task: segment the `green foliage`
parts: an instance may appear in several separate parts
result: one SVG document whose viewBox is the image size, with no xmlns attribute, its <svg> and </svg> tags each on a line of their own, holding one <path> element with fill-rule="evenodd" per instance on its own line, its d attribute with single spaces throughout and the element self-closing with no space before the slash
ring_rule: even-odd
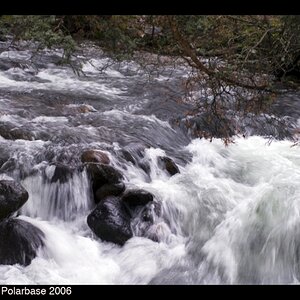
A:
<svg viewBox="0 0 300 300">
<path fill-rule="evenodd" d="M 198 108 L 207 111 L 212 120 L 219 120 L 223 122 L 229 103 L 226 99 L 230 98 L 230 105 L 236 106 L 236 113 L 241 115 L 258 114 L 264 111 L 273 103 L 275 88 L 274 79 L 279 79 L 283 81 L 287 78 L 296 82 L 300 79 L 300 16 L 230 15 L 184 15 L 176 16 L 154 15 L 87 15 L 38 15 L 32 16 L 0 16 L 0 37 L 12 36 L 14 40 L 30 40 L 36 43 L 37 49 L 58 47 L 64 50 L 63 62 L 72 64 L 70 58 L 78 43 L 85 39 L 92 40 L 100 45 L 113 58 L 119 60 L 129 59 L 133 56 L 137 59 L 136 53 L 149 52 L 158 56 L 165 55 L 169 64 L 179 59 L 189 64 L 193 71 L 189 75 L 185 83 L 187 95 L 194 90 L 205 90 L 205 95 L 195 99 Z M 155 63 L 152 55 L 137 55 L 142 66 L 152 65 L 158 70 L 162 63 L 158 58 Z M 229 132 L 229 126 L 222 126 L 225 131 Z"/>
<path fill-rule="evenodd" d="M 218 56 L 228 60 L 231 69 L 247 68 L 254 72 L 264 71 L 268 73 L 277 72 L 285 74 L 297 61 L 300 50 L 300 16 L 251 16 L 183 15 L 181 16 L 174 16 L 180 32 L 197 52 L 197 55 L 208 56 Z M 182 54 L 182 49 L 172 34 L 167 16 L 151 15 L 147 16 L 127 15 L 118 16 L 100 15 L 45 15 L 9 16 L 3 15 L 0 19 L 0 35 L 4 36 L 10 34 L 16 39 L 32 40 L 37 42 L 40 48 L 60 47 L 64 49 L 66 61 L 76 46 L 76 42 L 86 39 L 91 39 L 98 42 L 105 50 L 118 59 L 126 59 L 137 50 L 144 50 L 158 54 L 173 55 L 178 55 Z"/>
<path fill-rule="evenodd" d="M 33 15 L 21 16 L 3 16 L 0 20 L 0 27 L 6 29 L 2 32 L 3 36 L 5 34 L 12 35 L 14 40 L 28 40 L 36 42 L 38 49 L 58 47 L 64 49 L 64 54 L 63 59 L 67 61 L 69 60 L 72 53 L 75 50 L 76 44 L 74 40 L 70 35 L 66 35 L 57 25 L 57 20 L 56 16 L 43 16 Z"/>
</svg>

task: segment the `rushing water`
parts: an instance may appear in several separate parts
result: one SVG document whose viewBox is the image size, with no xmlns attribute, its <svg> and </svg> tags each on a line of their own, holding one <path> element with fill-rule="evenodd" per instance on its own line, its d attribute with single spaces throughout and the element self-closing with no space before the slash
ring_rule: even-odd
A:
<svg viewBox="0 0 300 300">
<path fill-rule="evenodd" d="M 300 279 L 300 149 L 288 140 L 275 140 L 270 144 L 263 136 L 235 137 L 235 143 L 226 147 L 218 138 L 212 141 L 192 139 L 186 130 L 175 125 L 173 121 L 182 118 L 190 106 L 166 97 L 172 90 L 180 95 L 179 80 L 185 76 L 185 69 L 177 69 L 167 81 L 167 72 L 147 83 L 147 76 L 133 61 L 110 67 L 101 72 L 97 69 L 111 62 L 98 53 L 96 48 L 91 47 L 78 57 L 84 61 L 83 69 L 85 76 L 77 77 L 70 68 L 56 64 L 59 51 L 44 51 L 37 61 L 38 69 L 34 69 L 27 63 L 31 55 L 29 50 L 2 51 L 0 55 L 0 174 L 2 178 L 9 176 L 20 181 L 29 193 L 29 200 L 22 208 L 18 217 L 35 225 L 45 233 L 45 246 L 28 267 L 0 265 L 0 284 L 148 284 L 263 283 L 298 283 Z M 160 242 L 137 236 L 128 240 L 123 247 L 102 241 L 93 234 L 87 225 L 86 218 L 93 207 L 91 191 L 86 172 L 78 169 L 82 151 L 91 148 L 101 149 L 107 152 L 114 166 L 124 173 L 126 186 L 142 188 L 152 193 L 162 206 L 162 213 L 151 228 L 160 236 Z M 124 147 L 134 152 L 140 145 L 147 146 L 143 160 L 151 166 L 149 173 L 122 158 L 121 151 Z M 170 177 L 158 167 L 157 158 L 163 154 L 172 157 L 179 165 L 180 173 Z M 73 168 L 73 174 L 63 182 L 51 182 L 56 167 L 60 162 Z M 292 118 L 298 118 L 299 104 L 295 103 Z M 293 94 L 289 103 L 293 103 L 298 96 Z"/>
</svg>

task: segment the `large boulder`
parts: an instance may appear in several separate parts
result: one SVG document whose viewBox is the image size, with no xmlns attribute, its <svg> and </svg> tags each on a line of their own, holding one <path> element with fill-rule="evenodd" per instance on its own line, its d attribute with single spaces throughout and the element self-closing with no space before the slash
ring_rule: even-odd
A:
<svg viewBox="0 0 300 300">
<path fill-rule="evenodd" d="M 158 163 L 161 168 L 165 170 L 172 176 L 178 173 L 180 173 L 179 169 L 175 162 L 170 158 L 165 156 L 162 156 L 158 157 Z"/>
<path fill-rule="evenodd" d="M 141 189 L 134 189 L 132 190 L 127 190 L 122 197 L 122 201 L 126 203 L 130 208 L 133 208 L 137 206 L 143 206 L 153 201 L 153 196 L 151 193 Z"/>
<path fill-rule="evenodd" d="M 15 264 L 28 265 L 31 263 L 32 259 L 36 257 L 37 250 L 44 245 L 43 239 L 45 234 L 39 229 L 27 222 L 19 219 L 10 218 L 1 222 L 0 223 L 0 264 L 5 265 L 11 265 Z"/>
<path fill-rule="evenodd" d="M 130 213 L 127 209 L 125 204 L 120 198 L 116 197 L 107 197 L 99 203 L 95 209 L 88 215 L 87 220 L 88 225 L 91 229 L 97 236 L 103 240 L 121 245 L 124 245 L 125 242 L 133 236 L 130 224 Z"/>
<path fill-rule="evenodd" d="M 13 213 L 19 209 L 28 199 L 29 196 L 27 191 L 18 183 L 12 180 L 0 180 L 0 221 L 8 217 Z"/>
<path fill-rule="evenodd" d="M 95 202 L 97 203 L 109 196 L 117 196 L 124 192 L 125 188 L 125 184 L 121 182 L 120 183 L 112 184 L 105 184 L 102 186 L 97 190 L 94 199 L 95 197 Z"/>
<path fill-rule="evenodd" d="M 109 164 L 110 162 L 110 160 L 108 156 L 105 152 L 98 150 L 87 150 L 83 152 L 81 156 L 81 161 L 84 163 L 96 163 Z"/>
<path fill-rule="evenodd" d="M 92 180 L 93 189 L 94 193 L 102 186 L 105 184 L 115 184 L 120 182 L 124 178 L 123 177 L 122 173 L 113 167 L 109 165 L 96 163 L 89 163 L 85 166 L 87 166 L 87 170 Z"/>
</svg>

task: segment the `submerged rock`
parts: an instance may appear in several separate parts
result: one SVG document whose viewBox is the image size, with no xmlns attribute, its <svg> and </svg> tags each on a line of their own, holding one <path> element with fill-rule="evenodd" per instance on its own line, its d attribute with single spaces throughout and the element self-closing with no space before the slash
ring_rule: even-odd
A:
<svg viewBox="0 0 300 300">
<path fill-rule="evenodd" d="M 132 213 L 131 226 L 135 236 L 145 237 L 150 239 L 156 242 L 160 242 L 160 234 L 159 229 L 162 223 L 159 219 L 161 212 L 161 202 L 152 201 L 143 206 L 137 206 Z"/>
<path fill-rule="evenodd" d="M 97 112 L 97 111 L 93 106 L 85 104 L 71 104 L 67 105 L 64 105 L 62 108 L 63 112 L 66 114 L 71 115 L 75 115 L 81 113 L 85 114 L 83 113 Z"/>
<path fill-rule="evenodd" d="M 12 68 L 19 67 L 19 64 L 13 60 L 7 60 L 1 59 L 0 62 L 0 70 L 5 71 L 6 71 Z"/>
<path fill-rule="evenodd" d="M 131 222 L 133 230 L 135 236 L 139 236 L 148 237 L 148 234 L 147 234 L 151 227 L 154 223 L 155 219 L 156 216 L 153 207 L 154 209 L 154 204 L 152 203 L 148 203 L 148 204 L 135 211 L 134 215 Z M 155 238 L 150 238 L 153 239 L 151 240 L 158 241 L 158 239 L 154 237 Z"/>
<path fill-rule="evenodd" d="M 8 153 L 4 153 L 0 147 L 0 170 L 4 164 L 9 160 L 9 156 Z"/>
<path fill-rule="evenodd" d="M 148 145 L 141 143 L 130 143 L 121 150 L 121 152 L 123 156 L 125 159 L 134 163 L 136 161 L 144 157 L 145 155 L 145 149 L 150 147 Z"/>
<path fill-rule="evenodd" d="M 68 166 L 59 163 L 54 165 L 56 165 L 56 167 L 54 173 L 51 179 L 52 184 L 54 182 L 64 183 L 66 182 L 72 177 L 74 170 Z"/>
<path fill-rule="evenodd" d="M 153 201 L 153 196 L 151 193 L 141 189 L 136 189 L 138 190 L 127 190 L 122 197 L 122 201 L 123 201 L 131 208 L 133 208 L 137 206 L 143 206 L 147 204 L 152 201 Z"/>
<path fill-rule="evenodd" d="M 149 175 L 151 170 L 149 162 L 143 160 L 139 162 L 138 165 L 147 175 Z"/>
<path fill-rule="evenodd" d="M 19 139 L 28 140 L 35 140 L 35 138 L 36 138 L 34 134 L 31 130 L 31 128 L 27 128 L 27 129 L 22 126 L 21 127 L 17 127 L 13 124 L 8 123 L 2 124 L 1 122 L 0 127 L 0 136 L 8 140 L 15 140 Z"/>
<path fill-rule="evenodd" d="M 105 184 L 113 184 L 120 183 L 123 178 L 123 177 L 122 173 L 113 167 L 109 165 L 102 164 L 96 163 L 88 163 L 87 166 L 87 170 L 92 180 L 94 193 L 102 186 Z"/>
<path fill-rule="evenodd" d="M 25 221 L 17 219 L 12 218 L 2 221 L 0 224 L 0 264 L 9 265 L 18 264 L 25 265 L 25 266 L 30 264 L 34 257 L 35 259 L 38 248 L 44 246 L 43 237 L 44 239 L 44 234 L 41 230 L 29 223 Z"/>
<path fill-rule="evenodd" d="M 125 184 L 121 182 L 120 183 L 112 184 L 105 184 L 99 188 L 96 192 L 95 197 L 95 202 L 97 203 L 109 196 L 117 196 L 124 192 L 125 188 Z"/>
<path fill-rule="evenodd" d="M 131 143 L 123 148 L 120 152 L 121 153 L 121 157 L 127 161 L 141 168 L 145 173 L 149 175 L 150 171 L 150 167 L 149 162 L 148 162 L 144 160 L 145 154 L 145 149 L 150 147 L 146 145 L 139 143 Z"/>
<path fill-rule="evenodd" d="M 81 161 L 84 163 L 96 163 L 109 164 L 110 162 L 110 160 L 108 156 L 105 152 L 98 150 L 87 150 L 83 152 L 81 156 Z"/>
<path fill-rule="evenodd" d="M 175 162 L 170 158 L 165 156 L 160 156 L 158 159 L 158 163 L 162 169 L 166 170 L 171 176 L 176 175 L 174 174 L 180 173 L 179 169 Z"/>
<path fill-rule="evenodd" d="M 137 164 L 136 160 L 130 152 L 124 149 L 122 149 L 121 152 L 121 157 L 127 161 L 128 162 L 130 162 L 135 165 L 136 164 Z"/>
<path fill-rule="evenodd" d="M 12 180 L 0 180 L 0 221 L 8 217 L 13 213 L 16 211 L 27 201 L 29 196 L 27 191 L 18 183 Z"/>
<path fill-rule="evenodd" d="M 126 207 L 125 203 L 121 199 L 117 197 L 107 197 L 99 203 L 95 209 L 88 215 L 87 220 L 88 225 L 91 229 L 97 236 L 103 240 L 121 245 L 124 245 L 126 241 L 132 237 L 133 235 L 130 225 L 130 214 Z"/>
</svg>

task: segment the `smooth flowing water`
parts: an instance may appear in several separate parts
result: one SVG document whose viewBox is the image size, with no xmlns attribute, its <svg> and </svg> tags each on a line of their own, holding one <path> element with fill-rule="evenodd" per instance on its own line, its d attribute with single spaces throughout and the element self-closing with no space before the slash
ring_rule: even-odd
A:
<svg viewBox="0 0 300 300">
<path fill-rule="evenodd" d="M 45 232 L 45 246 L 29 266 L 11 265 L 0 265 L 0 284 L 159 284 L 298 283 L 300 278 L 300 148 L 287 140 L 274 140 L 271 144 L 262 136 L 254 135 L 246 138 L 236 137 L 235 142 L 227 147 L 218 138 L 212 141 L 193 139 L 186 129 L 175 124 L 177 120 L 183 119 L 190 106 L 176 100 L 175 94 L 182 96 L 180 81 L 186 75 L 184 67 L 176 69 L 168 80 L 169 70 L 165 69 L 162 74 L 147 83 L 147 75 L 133 62 L 111 65 L 100 73 L 99 69 L 111 61 L 102 55 L 96 47 L 89 46 L 76 58 L 83 61 L 84 76 L 77 76 L 69 67 L 57 65 L 59 51 L 44 51 L 36 60 L 37 70 L 28 63 L 32 53 L 28 50 L 2 50 L 0 57 L 0 179 L 8 176 L 20 181 L 29 193 L 29 199 L 19 213 L 18 218 L 28 221 Z M 79 169 L 82 151 L 91 148 L 104 150 L 109 156 L 113 166 L 123 172 L 127 187 L 137 187 L 151 192 L 162 206 L 162 213 L 150 229 L 159 234 L 159 242 L 136 236 L 128 240 L 123 247 L 101 240 L 95 236 L 87 225 L 86 218 L 94 206 L 90 184 L 86 172 Z M 122 157 L 121 153 L 124 148 L 134 153 L 141 145 L 146 147 L 143 162 L 149 164 L 150 169 L 148 173 Z M 179 165 L 180 173 L 171 177 L 158 167 L 157 158 L 163 155 L 170 157 Z M 63 182 L 51 180 L 58 164 L 68 165 L 73 171 Z M 298 94 L 291 96 L 293 118 L 297 119 L 299 110 Z"/>
</svg>

